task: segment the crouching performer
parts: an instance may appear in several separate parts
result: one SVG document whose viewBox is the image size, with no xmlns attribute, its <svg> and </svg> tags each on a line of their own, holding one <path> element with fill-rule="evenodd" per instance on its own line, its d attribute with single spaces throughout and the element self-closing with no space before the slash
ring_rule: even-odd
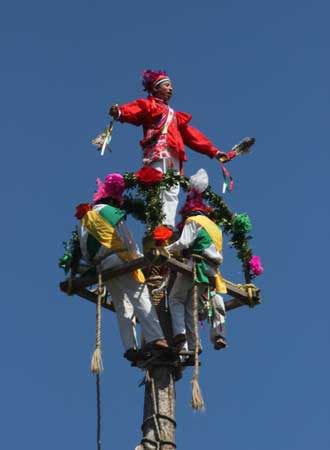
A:
<svg viewBox="0 0 330 450">
<path fill-rule="evenodd" d="M 124 263 L 135 259 L 141 255 L 125 223 L 125 212 L 118 207 L 121 202 L 121 193 L 116 192 L 115 198 L 108 196 L 111 191 L 111 180 L 112 174 L 108 174 L 104 183 L 99 181 L 98 189 L 94 196 L 94 205 L 84 204 L 77 207 L 76 216 L 80 221 L 79 233 L 81 253 L 84 261 L 93 266 L 99 271 L 119 267 Z M 138 269 L 131 273 L 124 274 L 104 282 L 113 302 L 117 316 L 120 335 L 125 349 L 124 356 L 132 361 L 137 350 L 136 338 L 133 320 L 135 315 L 141 326 L 147 349 L 166 350 L 168 346 L 163 334 L 156 312 L 150 300 L 148 291 L 142 271 Z"/>
<path fill-rule="evenodd" d="M 195 346 L 193 311 L 192 305 L 193 301 L 193 287 L 196 282 L 198 289 L 198 299 L 205 291 L 205 287 L 211 287 L 216 294 L 214 301 L 219 303 L 212 327 L 211 338 L 215 348 L 220 348 L 226 345 L 222 330 L 224 323 L 224 306 L 221 295 L 227 292 L 225 283 L 218 269 L 223 260 L 222 253 L 222 231 L 208 216 L 214 211 L 202 201 L 202 194 L 208 185 L 208 176 L 204 169 L 200 169 L 197 173 L 190 178 L 190 189 L 186 202 L 180 212 L 182 216 L 182 230 L 180 238 L 165 248 L 171 253 L 183 252 L 188 258 L 188 264 L 192 267 L 195 263 L 195 281 L 190 275 L 179 273 L 170 292 L 169 301 L 175 343 L 177 347 L 183 346 L 187 340 L 189 350 L 194 350 Z M 222 311 L 221 318 L 219 314 L 220 308 Z"/>
</svg>

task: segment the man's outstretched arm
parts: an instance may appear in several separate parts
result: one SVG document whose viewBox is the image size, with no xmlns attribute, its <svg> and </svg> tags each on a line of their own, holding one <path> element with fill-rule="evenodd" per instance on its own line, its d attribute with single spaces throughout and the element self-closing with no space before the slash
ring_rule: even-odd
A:
<svg viewBox="0 0 330 450">
<path fill-rule="evenodd" d="M 145 99 L 139 99 L 132 102 L 120 105 L 116 104 L 111 106 L 109 110 L 109 115 L 113 117 L 115 120 L 119 120 L 120 122 L 129 123 L 138 126 L 142 125 L 145 112 L 146 108 Z"/>
<path fill-rule="evenodd" d="M 193 150 L 202 154 L 204 154 L 212 158 L 220 159 L 221 158 L 226 158 L 226 153 L 220 150 L 201 132 L 197 129 L 187 124 L 180 127 L 180 131 L 184 144 Z"/>
</svg>

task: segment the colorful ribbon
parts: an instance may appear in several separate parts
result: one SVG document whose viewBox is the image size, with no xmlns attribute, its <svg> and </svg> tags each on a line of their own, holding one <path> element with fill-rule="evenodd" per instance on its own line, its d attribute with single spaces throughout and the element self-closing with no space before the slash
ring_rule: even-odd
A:
<svg viewBox="0 0 330 450">
<path fill-rule="evenodd" d="M 227 189 L 229 189 L 230 192 L 232 192 L 234 185 L 234 183 L 233 178 L 228 170 L 224 165 L 225 164 L 221 163 L 221 169 L 223 174 L 224 180 L 222 188 L 222 194 L 225 194 Z"/>
</svg>

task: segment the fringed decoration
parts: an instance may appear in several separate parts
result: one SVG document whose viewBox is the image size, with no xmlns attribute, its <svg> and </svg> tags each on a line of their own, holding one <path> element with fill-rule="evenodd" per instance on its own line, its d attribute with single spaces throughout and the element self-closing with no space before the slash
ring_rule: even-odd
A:
<svg viewBox="0 0 330 450">
<path fill-rule="evenodd" d="M 98 375 L 103 371 L 103 367 L 101 347 L 101 314 L 102 300 L 106 293 L 106 289 L 104 285 L 103 287 L 102 280 L 102 276 L 99 272 L 98 279 L 98 293 L 96 315 L 96 340 L 95 349 L 92 356 L 91 365 L 91 372 Z"/>
<path fill-rule="evenodd" d="M 251 137 L 246 137 L 233 147 L 232 150 L 235 151 L 237 157 L 244 154 L 248 154 L 250 152 L 251 148 L 254 144 L 256 142 L 255 138 Z"/>
<path fill-rule="evenodd" d="M 195 359 L 194 372 L 192 380 L 192 396 L 191 405 L 193 409 L 201 411 L 205 411 L 205 406 L 201 390 L 199 383 L 199 344 L 198 321 L 198 291 L 197 284 L 195 283 L 196 273 L 196 264 L 194 259 L 193 266 L 193 280 L 194 284 L 193 291 L 193 311 L 194 327 L 195 349 Z"/>
<path fill-rule="evenodd" d="M 109 147 L 110 143 L 112 139 L 112 134 L 114 123 L 114 121 L 111 121 L 109 125 L 104 132 L 100 133 L 96 138 L 92 140 L 92 144 L 95 145 L 100 152 L 101 156 L 103 156 L 107 147 Z"/>
</svg>

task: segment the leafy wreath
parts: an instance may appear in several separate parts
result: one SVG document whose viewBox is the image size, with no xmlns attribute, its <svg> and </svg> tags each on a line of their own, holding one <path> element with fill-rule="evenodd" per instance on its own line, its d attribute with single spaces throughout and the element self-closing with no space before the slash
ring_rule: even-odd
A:
<svg viewBox="0 0 330 450">
<path fill-rule="evenodd" d="M 167 190 L 175 185 L 179 184 L 185 192 L 189 190 L 189 179 L 171 170 L 163 174 L 155 169 L 148 167 L 144 167 L 136 172 L 127 172 L 122 175 L 118 174 L 127 193 L 122 197 L 120 208 L 124 210 L 127 214 L 131 214 L 135 219 L 146 225 L 146 234 L 151 234 L 155 227 L 161 224 L 164 217 L 162 212 L 161 191 Z M 263 270 L 259 257 L 254 255 L 249 245 L 249 240 L 253 239 L 250 234 L 252 227 L 251 221 L 249 217 L 246 213 L 238 214 L 232 212 L 220 195 L 214 193 L 209 186 L 203 193 L 203 198 L 214 210 L 213 217 L 213 221 L 219 225 L 227 235 L 231 235 L 230 245 L 236 249 L 237 255 L 242 264 L 242 268 L 246 283 L 250 282 L 254 277 L 261 274 Z M 64 242 L 65 252 L 59 262 L 59 266 L 64 269 L 66 273 L 69 271 L 73 253 L 78 241 L 78 235 L 75 229 L 69 242 Z"/>
</svg>

